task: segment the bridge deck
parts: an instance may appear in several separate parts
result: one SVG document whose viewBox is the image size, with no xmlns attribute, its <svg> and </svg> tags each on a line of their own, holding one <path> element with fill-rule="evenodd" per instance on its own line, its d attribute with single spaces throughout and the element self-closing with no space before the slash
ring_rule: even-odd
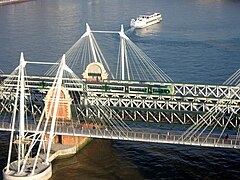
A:
<svg viewBox="0 0 240 180">
<path fill-rule="evenodd" d="M 166 131 L 156 132 L 144 132 L 144 129 L 132 129 L 132 131 L 117 132 L 102 128 L 103 129 L 94 129 L 77 127 L 58 125 L 55 130 L 55 135 L 63 135 L 76 136 L 96 138 L 106 139 L 125 140 L 130 141 L 151 142 L 156 143 L 179 144 L 185 145 L 202 146 L 210 147 L 231 148 L 235 148 L 240 149 L 240 140 L 233 136 L 231 138 L 225 139 L 223 138 L 218 141 L 218 137 L 213 135 L 213 136 L 208 137 L 205 141 L 205 137 L 194 137 L 187 141 L 182 141 L 180 132 L 175 131 L 170 134 Z M 11 131 L 11 124 L 7 122 L 0 122 L 0 131 Z M 25 132 L 32 133 L 36 133 L 36 124 L 29 124 Z M 50 131 L 50 127 L 48 127 L 46 131 L 48 135 Z M 43 127 L 40 127 L 39 133 L 43 132 Z M 18 127 L 13 130 L 18 131 Z"/>
</svg>

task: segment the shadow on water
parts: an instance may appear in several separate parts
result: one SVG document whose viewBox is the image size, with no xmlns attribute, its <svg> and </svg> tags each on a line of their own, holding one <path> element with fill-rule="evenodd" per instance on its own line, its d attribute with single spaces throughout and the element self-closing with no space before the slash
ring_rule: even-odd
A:
<svg viewBox="0 0 240 180">
<path fill-rule="evenodd" d="M 239 179 L 239 163 L 240 159 L 239 155 L 240 151 L 233 149 L 209 148 L 201 147 L 178 145 L 171 145 L 152 143 L 133 142 L 129 141 L 105 140 L 95 139 L 81 151 L 73 157 L 64 159 L 56 160 L 53 163 L 53 173 L 52 180 L 59 179 L 112 179 L 110 180 L 120 179 L 183 179 Z M 6 155 L 8 147 L 8 141 L 1 138 L 0 152 L 1 164 L 1 170 L 5 167 L 7 158 Z M 1 137 L 5 136 L 6 140 L 6 133 L 1 132 Z M 0 179 L 2 179 L 2 175 L 1 173 Z"/>
<path fill-rule="evenodd" d="M 77 154 L 70 158 L 53 161 L 53 174 L 52 179 L 95 179 L 130 179 L 130 177 L 134 179 L 143 179 L 143 178 L 138 170 L 136 165 L 131 162 L 131 159 L 129 160 L 126 159 L 124 154 L 117 152 L 115 148 L 112 148 L 112 140 L 101 140 L 93 140 L 90 144 Z"/>
<path fill-rule="evenodd" d="M 240 150 L 231 149 L 211 148 L 190 146 L 178 145 L 171 145 L 154 143 L 150 143 L 110 140 L 101 140 L 97 139 L 92 141 L 89 145 L 73 157 L 67 159 L 57 160 L 53 162 L 53 175 L 52 179 L 114 179 L 163 179 L 232 179 L 239 179 L 239 156 Z"/>
</svg>

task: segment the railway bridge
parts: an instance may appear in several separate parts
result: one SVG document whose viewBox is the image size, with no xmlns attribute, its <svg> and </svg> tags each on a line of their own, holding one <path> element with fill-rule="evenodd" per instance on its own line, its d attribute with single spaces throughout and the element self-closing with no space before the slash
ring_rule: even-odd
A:
<svg viewBox="0 0 240 180">
<path fill-rule="evenodd" d="M 125 35 L 122 26 L 119 32 L 107 31 L 107 33 L 116 33 L 120 35 L 119 66 L 116 67 L 116 75 L 113 74 L 93 36 L 93 32 L 102 33 L 104 31 L 92 31 L 87 24 L 86 32 L 56 63 L 28 61 L 21 52 L 19 66 L 10 74 L 1 73 L 0 98 L 0 131 L 11 131 L 7 166 L 3 172 L 5 177 L 32 178 L 36 175 L 47 174 L 51 172 L 51 164 L 49 160 L 51 146 L 55 136 L 62 135 L 124 140 L 176 144 L 230 148 L 240 148 L 240 70 L 235 73 L 224 83 L 219 85 L 177 83 L 170 78 Z M 27 64 L 32 64 L 37 66 L 44 65 L 52 65 L 48 72 L 40 76 L 34 76 L 27 74 Z M 135 128 L 132 122 L 141 122 L 158 124 L 160 128 Z M 13 144 L 18 144 L 18 160 L 11 162 Z M 77 58 L 83 66 L 81 78 L 73 70 L 76 65 Z M 46 143 L 45 160 L 40 159 L 40 151 Z M 30 156 L 33 149 L 37 150 L 35 158 Z M 130 58 L 135 55 L 138 63 Z M 31 168 L 26 164 L 30 162 Z M 86 53 L 87 47 L 91 48 Z M 126 54 L 130 52 L 131 56 Z"/>
<path fill-rule="evenodd" d="M 69 91 L 73 99 L 77 98 L 73 96 L 77 93 L 81 94 L 85 93 L 85 95 L 79 96 L 79 102 L 85 101 L 89 104 L 96 105 L 107 106 L 116 111 L 124 120 L 137 121 L 141 120 L 145 122 L 155 122 L 159 123 L 164 122 L 172 123 L 191 124 L 199 123 L 205 114 L 209 111 L 215 110 L 221 111 L 218 116 L 219 118 L 218 125 L 222 127 L 226 125 L 236 128 L 239 124 L 240 100 L 240 90 L 239 86 L 229 85 L 187 84 L 171 82 L 150 82 L 119 80 L 106 80 L 103 82 L 88 82 L 81 79 L 67 78 L 63 78 L 65 88 Z M 42 113 L 43 101 L 54 80 L 54 77 L 30 76 L 26 76 L 26 88 L 30 88 L 31 98 L 31 103 L 34 103 L 34 113 Z M 1 88 L 0 99 L 12 99 L 14 102 L 15 92 L 8 92 L 5 88 Z M 5 105 L 2 101 L 1 104 L 2 108 L 9 112 L 13 110 L 14 105 L 12 102 Z M 4 86 L 8 88 L 14 86 L 14 81 L 4 81 Z M 1 79 L 8 78 L 13 79 L 17 77 L 13 75 L 0 74 Z M 211 118 L 213 122 L 216 117 L 212 116 Z M 79 81 L 77 86 L 74 81 Z M 166 90 L 168 93 L 160 92 Z M 229 120 L 228 117 L 233 114 Z M 129 89 L 127 93 L 125 89 Z M 156 91 L 152 93 L 152 89 Z"/>
</svg>

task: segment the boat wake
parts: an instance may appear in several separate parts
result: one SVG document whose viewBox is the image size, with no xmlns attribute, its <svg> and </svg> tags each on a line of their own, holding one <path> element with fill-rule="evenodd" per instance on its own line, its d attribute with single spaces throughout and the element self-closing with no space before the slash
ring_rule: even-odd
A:
<svg viewBox="0 0 240 180">
<path fill-rule="evenodd" d="M 130 35 L 133 34 L 133 33 L 135 29 L 136 28 L 132 27 L 127 30 L 125 32 L 126 35 Z"/>
</svg>

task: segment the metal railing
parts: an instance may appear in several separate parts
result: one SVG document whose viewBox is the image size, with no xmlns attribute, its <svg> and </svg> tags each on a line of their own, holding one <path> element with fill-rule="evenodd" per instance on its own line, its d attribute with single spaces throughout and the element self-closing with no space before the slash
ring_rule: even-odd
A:
<svg viewBox="0 0 240 180">
<path fill-rule="evenodd" d="M 171 134 L 168 132 L 144 132 L 145 129 L 142 129 L 142 131 L 137 131 L 134 129 L 131 131 L 114 131 L 110 129 L 102 128 L 84 128 L 77 124 L 73 125 L 69 124 L 58 124 L 55 128 L 55 135 L 63 135 L 76 136 L 107 139 L 123 140 L 134 141 L 149 142 L 158 143 L 179 144 L 188 145 L 201 146 L 214 147 L 231 148 L 235 148 L 240 149 L 240 140 L 235 138 L 237 136 L 232 136 L 231 138 L 225 139 L 224 138 L 218 139 L 218 137 L 208 137 L 206 140 L 206 137 L 193 137 L 187 140 L 188 141 L 184 140 L 179 132 L 171 132 Z M 7 122 L 0 122 L 0 131 L 11 131 L 11 123 Z M 28 124 L 27 129 L 26 127 L 26 132 L 32 133 L 36 133 L 36 129 L 37 125 L 35 124 Z M 43 133 L 43 127 L 42 125 L 37 133 Z M 45 134 L 49 134 L 50 130 L 50 126 L 48 126 Z M 18 131 L 17 125 L 14 129 L 14 131 Z"/>
</svg>

